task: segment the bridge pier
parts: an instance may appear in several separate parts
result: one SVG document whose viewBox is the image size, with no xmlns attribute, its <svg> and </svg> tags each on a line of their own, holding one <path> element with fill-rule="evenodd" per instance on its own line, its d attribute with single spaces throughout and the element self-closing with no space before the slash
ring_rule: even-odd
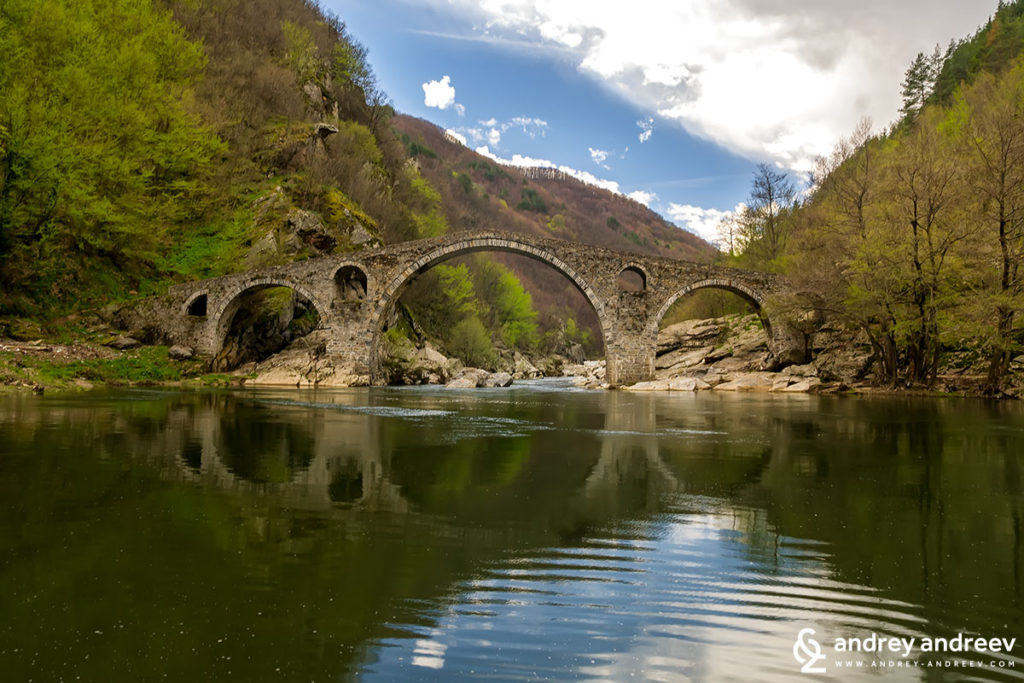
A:
<svg viewBox="0 0 1024 683">
<path fill-rule="evenodd" d="M 629 385 L 654 378 L 655 352 L 655 343 L 646 343 L 638 337 L 633 339 L 618 339 L 613 342 L 606 340 L 606 381 L 612 386 L 618 386 Z"/>
</svg>

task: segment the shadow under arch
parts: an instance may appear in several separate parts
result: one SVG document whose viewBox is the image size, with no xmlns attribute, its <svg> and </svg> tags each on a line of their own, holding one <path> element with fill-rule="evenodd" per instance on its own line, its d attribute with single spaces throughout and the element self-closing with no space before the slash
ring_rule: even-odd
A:
<svg viewBox="0 0 1024 683">
<path fill-rule="evenodd" d="M 480 252 L 501 252 L 521 255 L 546 264 L 568 278 L 595 310 L 605 345 L 609 337 L 610 327 L 609 316 L 601 299 L 586 280 L 574 269 L 553 253 L 512 235 L 498 237 L 486 236 L 468 238 L 439 246 L 415 260 L 389 282 L 385 284 L 371 317 L 371 373 L 373 381 L 379 379 L 381 363 L 380 352 L 380 340 L 389 311 L 393 308 L 407 286 L 415 276 L 444 261 L 463 255 Z"/>
<path fill-rule="evenodd" d="M 269 288 L 280 287 L 289 289 L 311 303 L 319 316 L 319 321 L 318 327 L 324 327 L 330 310 L 328 306 L 303 286 L 285 278 L 266 277 L 248 281 L 234 288 L 229 294 L 224 297 L 222 302 L 209 318 L 210 323 L 213 327 L 214 355 L 219 354 L 223 349 L 232 322 L 242 305 L 245 296 Z"/>
<path fill-rule="evenodd" d="M 755 290 L 741 283 L 730 280 L 716 279 L 704 279 L 687 285 L 671 296 L 667 298 L 657 313 L 650 318 L 645 333 L 648 337 L 657 337 L 659 325 L 674 303 L 686 295 L 698 290 L 708 288 L 720 289 L 737 295 L 753 306 L 764 327 L 769 339 L 773 338 L 771 323 L 764 311 L 765 302 L 762 295 Z"/>
</svg>

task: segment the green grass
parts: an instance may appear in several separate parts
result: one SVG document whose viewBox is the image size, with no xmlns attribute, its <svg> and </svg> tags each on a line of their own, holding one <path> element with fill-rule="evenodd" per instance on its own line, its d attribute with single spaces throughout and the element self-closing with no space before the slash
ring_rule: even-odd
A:
<svg viewBox="0 0 1024 683">
<path fill-rule="evenodd" d="M 23 384 L 54 389 L 66 389 L 75 388 L 78 381 L 114 385 L 137 384 L 159 384 L 180 381 L 184 378 L 201 376 L 202 361 L 173 361 L 168 356 L 168 348 L 163 346 L 141 348 L 110 358 L 62 361 L 59 357 L 43 356 L 32 356 L 10 352 L 0 353 L 0 384 L 14 385 Z"/>
</svg>

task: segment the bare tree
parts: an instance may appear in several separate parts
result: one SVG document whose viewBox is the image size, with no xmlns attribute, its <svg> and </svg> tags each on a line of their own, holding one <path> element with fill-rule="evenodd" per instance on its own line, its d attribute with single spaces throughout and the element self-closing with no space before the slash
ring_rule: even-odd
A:
<svg viewBox="0 0 1024 683">
<path fill-rule="evenodd" d="M 740 216 L 737 230 L 745 254 L 763 266 L 776 260 L 783 254 L 789 230 L 789 224 L 786 219 L 794 206 L 795 191 L 792 183 L 786 173 L 774 169 L 766 163 L 759 163 L 755 171 L 752 188 L 746 206 Z"/>
</svg>

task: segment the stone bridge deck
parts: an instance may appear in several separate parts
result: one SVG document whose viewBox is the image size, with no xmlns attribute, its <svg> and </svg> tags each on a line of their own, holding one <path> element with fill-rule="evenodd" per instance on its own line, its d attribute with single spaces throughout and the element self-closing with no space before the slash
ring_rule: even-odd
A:
<svg viewBox="0 0 1024 683">
<path fill-rule="evenodd" d="M 786 291 L 785 284 L 777 275 L 641 254 L 560 240 L 512 233 L 471 231 L 450 233 L 443 236 L 260 269 L 171 287 L 155 315 L 161 334 L 175 342 L 190 345 L 203 355 L 215 355 L 222 347 L 233 318 L 247 292 L 274 286 L 287 286 L 312 303 L 320 315 L 320 325 L 329 332 L 328 353 L 353 368 L 353 372 L 374 383 L 381 380 L 380 338 L 392 309 L 409 282 L 419 273 L 455 256 L 482 251 L 513 252 L 544 262 L 566 276 L 594 306 L 605 340 L 608 382 L 618 386 L 653 377 L 658 324 L 672 303 L 689 292 L 707 287 L 729 290 L 751 302 L 768 322 L 764 308 L 772 297 Z M 788 347 L 782 325 L 769 325 L 771 351 L 779 356 Z M 624 271 L 638 284 L 634 291 L 619 284 Z"/>
</svg>

